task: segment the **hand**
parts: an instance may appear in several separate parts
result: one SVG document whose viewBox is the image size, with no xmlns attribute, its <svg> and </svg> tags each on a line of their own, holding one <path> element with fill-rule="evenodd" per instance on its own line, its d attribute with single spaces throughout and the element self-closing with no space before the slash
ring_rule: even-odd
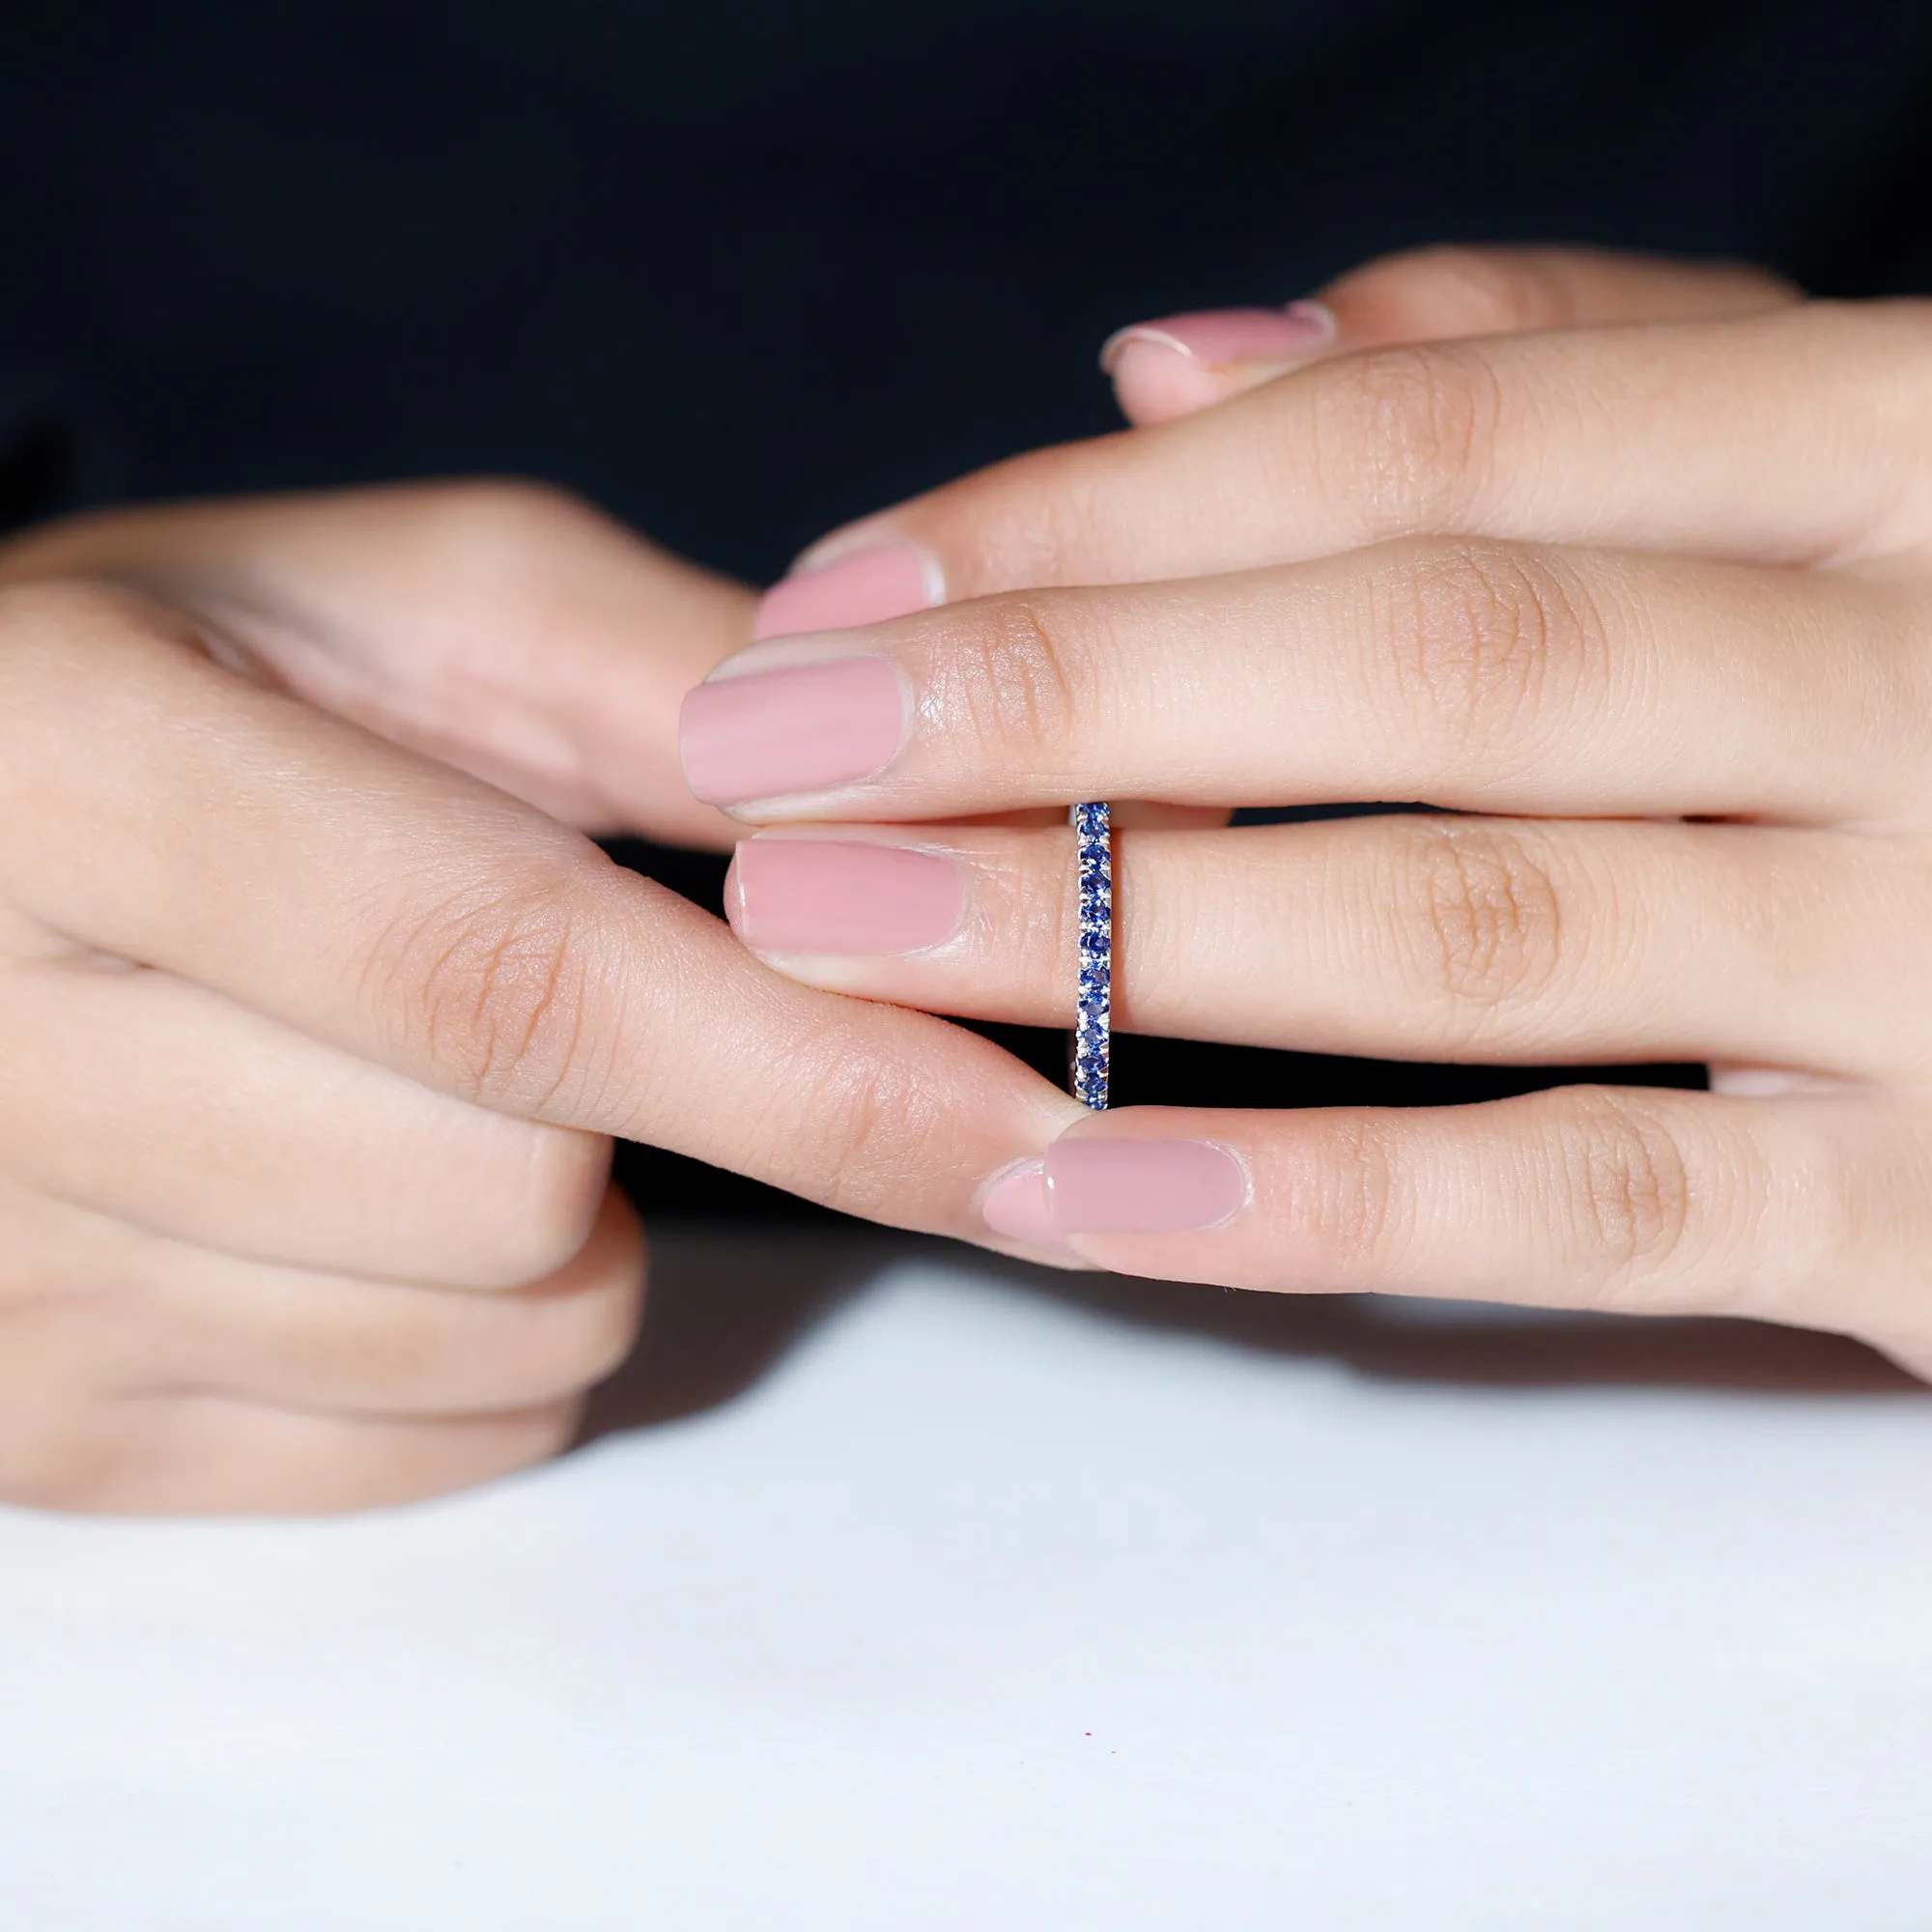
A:
<svg viewBox="0 0 1932 1932">
<path fill-rule="evenodd" d="M 1229 806 L 1410 799 L 1458 811 L 1187 834 L 1129 833 L 1120 842 L 1116 1021 L 1131 1029 L 1343 1053 L 1519 1064 L 1707 1060 L 1714 1093 L 1577 1086 L 1480 1107 L 1206 1114 L 1131 1108 L 1085 1121 L 988 1205 L 998 1221 L 1110 1268 L 1257 1288 L 1389 1290 L 1655 1311 L 1725 1311 L 1856 1332 L 1932 1373 L 1932 1030 L 1921 989 L 1932 922 L 1932 317 L 1922 304 L 1801 305 L 1768 283 L 1722 320 L 1700 312 L 1711 284 L 1634 268 L 1641 301 L 1617 299 L 1617 265 L 1599 262 L 1561 327 L 1327 355 L 1179 421 L 1009 464 L 843 532 L 781 596 L 835 623 L 838 575 L 876 589 L 892 568 L 963 602 L 868 629 L 757 644 L 688 701 L 686 760 L 703 795 L 777 831 L 739 848 L 733 922 L 752 946 L 799 980 L 944 1010 L 1065 1023 L 1074 978 L 1066 832 L 895 832 L 881 823 L 1119 796 Z M 838 731 L 811 732 L 814 704 L 843 692 Z"/>
<path fill-rule="evenodd" d="M 593 833 L 629 832 L 686 846 L 729 847 L 729 823 L 695 802 L 676 772 L 675 717 L 684 691 L 746 639 L 755 600 L 752 591 L 655 548 L 567 495 L 536 484 L 487 482 L 375 488 L 296 498 L 258 498 L 119 511 L 56 524 L 0 548 L 0 583 L 71 575 L 114 581 L 192 609 L 206 645 L 239 668 L 407 747 L 487 780 L 568 823 Z"/>
<path fill-rule="evenodd" d="M 524 802 L 294 697 L 297 691 L 593 821 L 702 836 L 704 818 L 621 746 L 669 731 L 671 679 L 650 657 L 653 629 L 683 609 L 743 623 L 743 594 L 686 573 L 561 500 L 499 490 L 406 493 L 147 514 L 72 526 L 0 553 L 0 1498 L 71 1509 L 326 1510 L 398 1500 L 470 1483 L 547 1456 L 570 1437 L 582 1395 L 629 1347 L 644 1270 L 639 1230 L 607 1181 L 611 1135 L 650 1140 L 887 1222 L 975 1236 L 986 1178 L 1045 1145 L 1072 1104 L 982 1040 L 931 1018 L 794 987 L 750 959 L 722 925 Z M 678 644 L 688 665 L 722 646 L 700 622 Z"/>
</svg>

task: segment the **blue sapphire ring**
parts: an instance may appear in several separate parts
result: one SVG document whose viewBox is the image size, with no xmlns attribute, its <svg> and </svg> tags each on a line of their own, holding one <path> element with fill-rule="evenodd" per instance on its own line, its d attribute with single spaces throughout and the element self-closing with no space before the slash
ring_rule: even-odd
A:
<svg viewBox="0 0 1932 1932">
<path fill-rule="evenodd" d="M 1075 805 L 1069 816 L 1076 835 L 1078 895 L 1078 977 L 1076 1020 L 1071 1058 L 1071 1089 L 1074 1097 L 1093 1110 L 1104 1110 L 1108 1104 L 1111 1036 L 1111 990 L 1113 964 L 1113 858 L 1109 804 L 1097 802 Z"/>
</svg>

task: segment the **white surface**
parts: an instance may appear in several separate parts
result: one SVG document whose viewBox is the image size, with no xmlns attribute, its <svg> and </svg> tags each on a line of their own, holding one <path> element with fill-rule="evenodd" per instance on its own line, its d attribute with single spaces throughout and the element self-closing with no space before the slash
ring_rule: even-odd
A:
<svg viewBox="0 0 1932 1932">
<path fill-rule="evenodd" d="M 1932 1402 L 1908 1394 L 1749 1395 L 1685 1388 L 1480 1388 L 1387 1378 L 1084 1313 L 957 1267 L 896 1264 L 735 1404 L 624 1437 L 497 1491 L 381 1518 L 318 1524 L 89 1524 L 0 1514 L 0 1925 L 25 1932 L 413 1932 L 935 1928 L 1416 1928 L 1616 1927 L 1885 1932 L 1932 1926 Z"/>
</svg>

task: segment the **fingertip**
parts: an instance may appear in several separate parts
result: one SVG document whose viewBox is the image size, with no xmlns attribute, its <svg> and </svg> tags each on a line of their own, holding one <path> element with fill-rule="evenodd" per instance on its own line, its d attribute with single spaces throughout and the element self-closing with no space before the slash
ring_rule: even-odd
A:
<svg viewBox="0 0 1932 1932">
<path fill-rule="evenodd" d="M 744 893 L 740 860 L 749 841 L 741 838 L 734 845 L 722 889 L 723 908 L 726 922 L 741 943 L 745 942 L 744 920 Z"/>
<path fill-rule="evenodd" d="M 1113 381 L 1116 399 L 1123 416 L 1135 426 L 1148 426 L 1187 416 L 1221 400 L 1240 386 L 1224 371 L 1210 369 L 1177 352 L 1148 332 L 1125 331 L 1109 345 L 1111 355 L 1102 362 Z"/>
<path fill-rule="evenodd" d="M 1188 414 L 1279 376 L 1333 347 L 1338 332 L 1334 314 L 1320 302 L 1298 301 L 1280 309 L 1247 308 L 1194 312 L 1133 325 L 1110 337 L 1100 351 L 1101 369 L 1113 379 L 1122 412 L 1139 426 Z"/>
<path fill-rule="evenodd" d="M 996 1177 L 980 1201 L 980 1214 L 991 1233 L 1065 1264 L 1091 1265 L 1063 1238 L 1052 1219 L 1047 1199 L 1044 1159 L 1037 1157 L 1018 1162 Z"/>
</svg>

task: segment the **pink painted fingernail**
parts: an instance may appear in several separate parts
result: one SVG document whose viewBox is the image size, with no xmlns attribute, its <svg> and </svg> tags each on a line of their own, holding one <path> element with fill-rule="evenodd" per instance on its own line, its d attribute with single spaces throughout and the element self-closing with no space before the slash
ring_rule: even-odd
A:
<svg viewBox="0 0 1932 1932">
<path fill-rule="evenodd" d="M 1207 1141 L 1082 1137 L 1059 1140 L 1044 1156 L 1045 1196 L 1050 1223 L 1060 1236 L 1110 1233 L 1129 1234 L 1191 1232 L 1212 1228 L 1237 1211 L 1246 1201 L 1246 1173 L 1227 1150 Z"/>
<path fill-rule="evenodd" d="M 935 607 L 944 601 L 944 582 L 937 558 L 921 544 L 895 543 L 866 548 L 786 577 L 765 594 L 754 618 L 754 639 L 863 626 Z"/>
<path fill-rule="evenodd" d="M 980 1204 L 981 1216 L 992 1232 L 1035 1246 L 1057 1247 L 1062 1243 L 1047 1210 L 1042 1160 L 1035 1159 L 1023 1162 L 995 1181 Z"/>
<path fill-rule="evenodd" d="M 680 717 L 680 757 L 687 783 L 699 801 L 730 805 L 832 787 L 870 778 L 897 753 L 905 727 L 906 696 L 899 673 L 892 662 L 880 657 L 851 657 L 713 679 L 687 694 Z"/>
<path fill-rule="evenodd" d="M 873 955 L 908 953 L 944 943 L 957 930 L 965 912 L 965 881 L 959 866 L 942 855 L 858 840 L 822 840 L 781 838 L 749 840 L 736 847 L 730 922 L 748 946 L 761 952 Z"/>
<path fill-rule="evenodd" d="M 1336 333 L 1336 319 L 1322 303 L 1299 300 L 1282 309 L 1247 308 L 1193 312 L 1134 325 L 1117 331 L 1103 346 L 1099 359 L 1104 372 L 1113 376 L 1128 347 L 1144 344 L 1213 368 L 1240 362 L 1269 362 L 1309 355 L 1333 343 Z"/>
</svg>

